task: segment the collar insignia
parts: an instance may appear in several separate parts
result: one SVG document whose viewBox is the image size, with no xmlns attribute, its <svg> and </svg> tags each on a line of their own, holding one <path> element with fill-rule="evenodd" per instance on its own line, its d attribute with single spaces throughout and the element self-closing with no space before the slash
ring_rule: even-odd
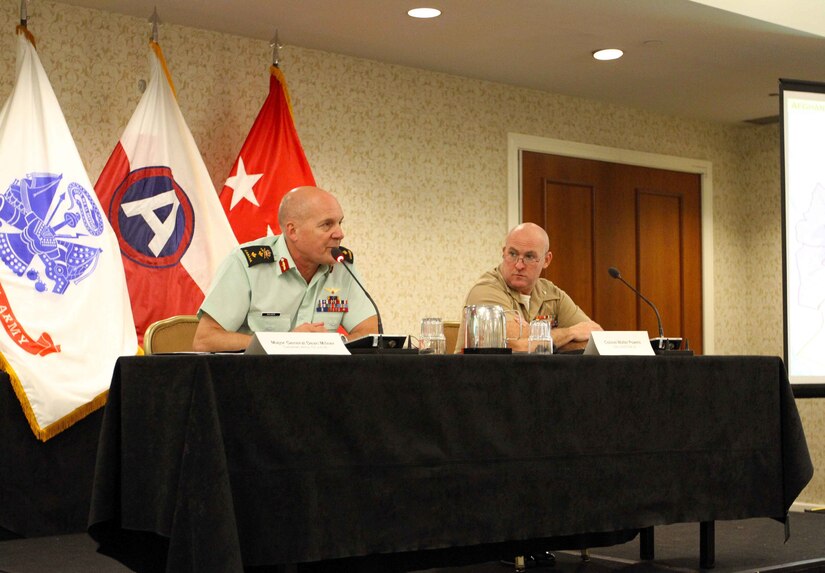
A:
<svg viewBox="0 0 825 573">
<path fill-rule="evenodd" d="M 269 246 L 261 245 L 255 246 L 242 247 L 241 250 L 245 256 L 249 267 L 264 263 L 270 263 L 274 262 L 274 256 L 272 250 Z"/>
</svg>

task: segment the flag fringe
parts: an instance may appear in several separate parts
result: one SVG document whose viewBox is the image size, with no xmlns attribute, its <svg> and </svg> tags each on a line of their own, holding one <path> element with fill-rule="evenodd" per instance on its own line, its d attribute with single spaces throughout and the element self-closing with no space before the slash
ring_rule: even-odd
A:
<svg viewBox="0 0 825 573">
<path fill-rule="evenodd" d="M 288 108 L 291 117 L 294 122 L 294 115 L 290 97 L 286 81 L 284 75 L 278 67 L 274 65 L 270 67 L 270 72 L 276 79 L 280 83 L 282 87 Z"/>
<path fill-rule="evenodd" d="M 21 34 L 25 36 L 36 50 L 36 42 L 34 37 L 32 33 L 28 29 L 25 25 L 19 24 L 16 27 L 17 34 Z"/>
<path fill-rule="evenodd" d="M 168 82 L 175 97 L 177 99 L 176 89 L 161 49 L 158 43 L 150 39 L 150 45 L 152 49 L 155 53 L 161 65 Z"/>
<path fill-rule="evenodd" d="M 109 390 L 107 389 L 91 401 L 77 408 L 65 416 L 42 429 L 39 433 L 35 431 L 36 437 L 44 442 L 70 427 L 82 419 L 104 406 L 107 401 Z"/>
<path fill-rule="evenodd" d="M 66 415 L 42 429 L 38 422 L 20 381 L 16 373 L 4 355 L 0 352 L 0 370 L 4 371 L 9 375 L 14 392 L 21 405 L 24 415 L 28 422 L 33 433 L 38 440 L 45 442 L 70 427 L 74 424 L 105 405 L 108 397 L 108 389 L 103 392 L 88 402 L 80 406 Z M 135 355 L 143 355 L 143 349 L 138 346 Z"/>
</svg>

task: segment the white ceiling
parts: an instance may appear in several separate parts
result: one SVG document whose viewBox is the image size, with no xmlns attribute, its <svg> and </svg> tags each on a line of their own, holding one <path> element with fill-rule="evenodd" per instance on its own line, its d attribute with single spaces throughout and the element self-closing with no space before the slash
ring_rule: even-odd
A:
<svg viewBox="0 0 825 573">
<path fill-rule="evenodd" d="M 779 2 L 744 0 L 447 0 L 118 0 L 61 0 L 71 4 L 148 19 L 156 5 L 161 21 L 266 40 L 270 40 L 277 28 L 281 43 L 602 101 L 674 115 L 730 123 L 778 115 L 776 93 L 779 78 L 825 81 L 825 0 L 784 0 L 778 10 Z M 435 20 L 413 20 L 406 15 L 407 9 L 423 5 L 438 7 L 444 14 Z M 590 52 L 603 47 L 621 47 L 626 56 L 614 62 L 596 62 Z M 30 17 L 35 18 L 37 6 L 29 6 Z M 284 59 L 282 66 L 288 75 L 289 61 Z"/>
</svg>

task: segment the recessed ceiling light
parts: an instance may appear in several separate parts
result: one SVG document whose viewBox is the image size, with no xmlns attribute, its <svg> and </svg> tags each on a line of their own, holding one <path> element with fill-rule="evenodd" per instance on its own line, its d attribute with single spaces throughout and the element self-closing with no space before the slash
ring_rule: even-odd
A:
<svg viewBox="0 0 825 573">
<path fill-rule="evenodd" d="M 441 11 L 435 8 L 421 7 L 423 8 L 415 8 L 408 11 L 408 15 L 414 18 L 418 18 L 422 19 L 433 18 L 437 17 L 441 15 Z"/>
<path fill-rule="evenodd" d="M 614 60 L 619 58 L 623 56 L 623 51 L 619 49 L 604 49 L 595 51 L 592 55 L 595 59 L 604 61 L 609 60 Z"/>
</svg>

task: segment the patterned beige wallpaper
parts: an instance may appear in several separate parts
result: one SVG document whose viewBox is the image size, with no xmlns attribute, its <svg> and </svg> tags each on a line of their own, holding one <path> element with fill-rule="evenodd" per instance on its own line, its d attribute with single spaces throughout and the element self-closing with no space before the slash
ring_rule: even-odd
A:
<svg viewBox="0 0 825 573">
<path fill-rule="evenodd" d="M 457 319 L 465 293 L 477 276 L 496 263 L 498 247 L 507 227 L 507 133 L 516 133 L 712 161 L 714 181 L 714 301 L 716 353 L 782 354 L 782 326 L 778 131 L 776 127 L 728 126 L 663 116 L 628 108 L 289 46 L 282 51 L 282 67 L 290 86 L 299 134 L 319 184 L 337 193 L 345 211 L 346 244 L 355 251 L 361 272 L 381 308 L 388 332 L 413 333 L 424 314 Z M 40 0 L 29 7 L 29 27 L 38 39 L 39 52 L 91 177 L 95 181 L 139 99 L 138 81 L 146 78 L 149 28 L 147 21 Z M 266 42 L 163 24 L 159 38 L 178 91 L 179 103 L 219 190 L 266 95 L 271 50 Z M 20 2 L 3 0 L 0 12 L 0 97 L 5 101 L 14 80 L 14 29 Z M 799 403 L 816 466 L 825 469 L 825 400 L 803 400 Z M 825 478 L 817 475 L 799 501 L 825 504 Z"/>
</svg>

